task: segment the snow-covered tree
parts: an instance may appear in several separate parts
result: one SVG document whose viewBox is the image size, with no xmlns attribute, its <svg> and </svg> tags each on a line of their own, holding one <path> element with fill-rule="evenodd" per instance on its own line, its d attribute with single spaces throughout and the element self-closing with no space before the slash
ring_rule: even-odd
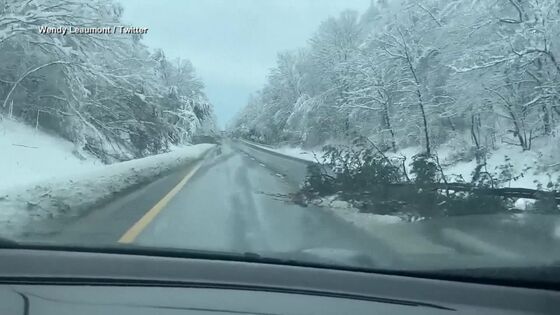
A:
<svg viewBox="0 0 560 315">
<path fill-rule="evenodd" d="M 299 50 L 293 62 L 297 75 L 296 90 L 276 79 L 269 80 L 262 93 L 255 97 L 234 124 L 233 129 L 252 130 L 257 136 L 265 133 L 268 122 L 274 122 L 273 136 L 262 137 L 261 142 L 276 143 L 289 139 L 305 145 L 316 145 L 332 139 L 347 140 L 357 134 L 371 138 L 384 150 L 419 144 L 429 153 L 445 142 L 471 137 L 471 146 L 480 152 L 502 143 L 513 144 L 530 151 L 534 139 L 555 136 L 560 125 L 560 46 L 560 2 L 553 0 L 504 0 L 492 1 L 468 0 L 401 0 L 391 1 L 377 0 L 362 14 L 347 12 L 323 22 L 306 47 Z M 280 61 L 273 73 L 282 73 Z"/>
<path fill-rule="evenodd" d="M 161 51 L 152 53 L 142 44 L 140 35 L 111 35 L 95 34 L 65 35 L 45 32 L 43 27 L 77 25 L 82 27 L 121 26 L 122 7 L 112 0 L 56 0 L 34 0 L 22 1 L 9 0 L 0 2 L 0 48 L 2 52 L 0 86 L 0 115 L 16 116 L 37 126 L 51 130 L 76 143 L 76 153 L 86 150 L 107 161 L 148 155 L 164 151 L 169 142 L 189 141 L 191 136 L 203 129 L 207 131 L 213 129 L 213 116 L 212 109 L 203 92 L 203 85 L 196 76 L 192 64 L 187 61 L 168 62 Z"/>
</svg>

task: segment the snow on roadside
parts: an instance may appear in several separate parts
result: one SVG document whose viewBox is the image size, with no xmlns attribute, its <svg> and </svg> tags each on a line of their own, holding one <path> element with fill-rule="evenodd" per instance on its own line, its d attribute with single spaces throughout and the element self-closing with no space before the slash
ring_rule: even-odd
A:
<svg viewBox="0 0 560 315">
<path fill-rule="evenodd" d="M 504 144 L 495 151 L 491 151 L 487 160 L 487 168 L 490 173 L 496 175 L 502 171 L 496 168 L 504 165 L 506 156 L 510 158 L 512 175 L 517 178 L 505 184 L 506 187 L 513 187 L 537 189 L 540 183 L 544 189 L 550 180 L 554 183 L 560 181 L 560 170 L 551 170 L 547 172 L 542 169 L 551 164 L 554 159 L 559 160 L 560 151 L 555 144 L 533 149 L 533 151 L 522 151 L 519 147 Z M 444 169 L 445 174 L 453 180 L 453 176 L 462 176 L 465 181 L 470 181 L 472 177 L 472 173 L 476 166 L 476 161 L 472 160 L 468 161 L 459 161 L 455 160 L 458 149 L 447 145 L 443 145 L 436 150 Z M 324 153 L 322 150 L 307 150 L 297 147 L 292 147 L 286 146 L 275 148 L 249 142 L 253 145 L 263 149 L 288 156 L 316 162 L 315 155 L 320 161 Z M 412 157 L 422 151 L 422 147 L 408 147 L 399 150 L 395 153 L 387 154 L 388 156 L 401 157 L 405 155 L 407 171 L 410 176 Z M 522 172 L 524 176 L 519 176 Z"/>
<path fill-rule="evenodd" d="M 301 148 L 297 147 L 284 146 L 276 148 L 255 143 L 244 140 L 241 140 L 259 148 L 288 156 L 297 158 L 309 161 L 316 162 L 316 159 L 314 155 L 320 160 L 323 155 L 323 151 L 319 150 L 305 150 Z"/>
<path fill-rule="evenodd" d="M 487 160 L 487 169 L 492 174 L 498 174 L 502 171 L 496 168 L 510 163 L 512 176 L 517 177 L 523 173 L 523 176 L 505 183 L 504 186 L 509 187 L 517 187 L 534 189 L 538 189 L 540 183 L 544 189 L 550 181 L 555 182 L 560 178 L 560 171 L 556 171 L 552 170 L 544 171 L 546 155 L 550 154 L 549 148 L 543 148 L 539 150 L 523 152 L 520 148 L 508 145 L 504 145 L 494 152 L 493 150 Z M 470 181 L 473 171 L 476 166 L 476 162 L 474 161 L 456 163 L 446 168 L 446 174 L 461 174 L 465 180 Z M 506 161 L 506 157 L 510 160 Z"/>
<path fill-rule="evenodd" d="M 300 148 L 294 147 L 279 147 L 281 148 L 274 149 L 274 151 L 285 155 L 302 159 L 315 162 L 317 161 L 316 158 L 320 160 L 321 161 L 323 155 L 323 151 L 319 150 L 305 150 Z"/>
<path fill-rule="evenodd" d="M 560 161 L 558 157 L 560 154 L 560 143 L 554 144 L 543 144 L 539 147 L 535 147 L 530 151 L 523 151 L 517 146 L 503 144 L 495 150 L 491 151 L 486 161 L 487 165 L 486 168 L 496 179 L 501 171 L 500 167 L 509 163 L 511 164 L 510 170 L 512 176 L 517 178 L 503 184 L 506 187 L 538 189 L 540 184 L 542 185 L 541 189 L 546 189 L 546 185 L 551 181 L 554 183 L 560 181 L 560 167 L 554 168 L 548 167 L 555 161 Z M 449 144 L 442 146 L 436 150 L 443 168 L 445 174 L 452 182 L 454 176 L 461 175 L 465 181 L 469 182 L 472 178 L 472 174 L 476 166 L 476 160 L 462 161 L 457 161 L 457 155 L 461 149 Z M 389 155 L 397 157 L 403 155 L 407 157 L 407 171 L 410 172 L 412 157 L 423 149 L 419 147 L 408 147 Z M 506 157 L 510 160 L 506 161 Z"/>
<path fill-rule="evenodd" d="M 504 172 L 509 174 L 504 174 L 501 179 L 508 176 L 512 176 L 512 180 L 500 184 L 505 187 L 537 189 L 551 189 L 546 186 L 550 183 L 560 185 L 560 137 L 556 136 L 535 140 L 531 151 L 524 151 L 518 146 L 501 143 L 496 149 L 489 152 L 486 162 L 486 169 L 496 179 L 500 179 L 500 173 Z M 469 139 L 455 139 L 438 147 L 434 151 L 438 156 L 444 172 L 449 181 L 454 181 L 461 177 L 467 182 L 471 181 L 473 172 L 476 166 L 476 162 L 473 155 L 470 160 L 460 160 L 470 156 L 466 153 L 470 148 Z M 324 153 L 320 150 L 312 151 L 297 147 L 283 146 L 275 148 L 250 142 L 251 144 L 273 152 L 310 161 L 316 161 L 315 155 L 320 160 Z M 407 171 L 410 177 L 412 157 L 421 152 L 423 148 L 416 146 L 399 149 L 396 153 L 386 153 L 390 157 L 406 157 L 406 165 Z M 522 210 L 530 209 L 536 200 L 530 199 L 520 199 L 515 201 L 515 208 Z"/>
<path fill-rule="evenodd" d="M 70 175 L 64 174 L 27 185 L 0 189 L 0 230 L 3 236 L 16 236 L 20 234 L 23 226 L 33 220 L 38 220 L 60 216 L 75 216 L 113 198 L 116 194 L 134 186 L 149 182 L 162 174 L 177 168 L 183 167 L 200 159 L 215 145 L 211 144 L 201 144 L 182 148 L 178 148 L 172 152 L 124 162 L 83 170 Z"/>
<path fill-rule="evenodd" d="M 83 160 L 72 154 L 74 146 L 71 142 L 48 134 L 19 122 L 6 119 L 0 120 L 0 190 L 11 187 L 24 185 L 51 178 L 55 174 L 59 176 L 69 175 L 85 169 L 94 169 L 103 166 L 102 162 L 93 157 L 87 157 Z"/>
</svg>

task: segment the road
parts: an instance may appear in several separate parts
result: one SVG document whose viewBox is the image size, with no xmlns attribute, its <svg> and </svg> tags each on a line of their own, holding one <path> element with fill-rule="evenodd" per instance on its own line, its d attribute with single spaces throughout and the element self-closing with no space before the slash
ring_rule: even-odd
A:
<svg viewBox="0 0 560 315">
<path fill-rule="evenodd" d="M 382 257 L 388 261 L 395 259 L 392 251 L 380 240 L 374 238 L 325 210 L 311 206 L 303 207 L 290 201 L 288 195 L 298 189 L 297 183 L 305 173 L 288 176 L 278 173 L 280 169 L 293 170 L 299 168 L 299 173 L 304 172 L 306 165 L 300 161 L 275 156 L 265 152 L 258 152 L 242 144 L 226 141 L 198 164 L 162 178 L 72 222 L 61 223 L 60 231 L 49 240 L 64 244 L 95 245 L 114 244 L 118 242 L 145 246 L 213 250 L 241 253 L 245 252 L 264 253 L 276 252 L 291 253 L 309 250 L 320 251 L 324 249 L 357 252 Z M 169 192 L 175 189 L 177 193 L 162 207 L 161 202 Z M 274 168 L 266 164 L 268 159 L 274 159 Z"/>
<path fill-rule="evenodd" d="M 299 182 L 304 178 L 307 163 L 239 142 L 225 141 L 199 162 L 155 180 L 149 184 L 119 197 L 112 202 L 78 218 L 50 220 L 47 226 L 30 232 L 29 240 L 68 245 L 102 247 L 106 246 L 135 245 L 163 248 L 194 249 L 238 253 L 253 253 L 281 258 L 327 262 L 384 268 L 422 269 L 491 266 L 539 265 L 559 261 L 560 253 L 557 246 L 560 233 L 557 227 L 558 216 L 530 216 L 520 221 L 504 214 L 441 218 L 413 224 L 376 225 L 367 233 L 328 211 L 311 205 L 306 207 L 291 202 L 289 195 L 297 191 Z"/>
</svg>

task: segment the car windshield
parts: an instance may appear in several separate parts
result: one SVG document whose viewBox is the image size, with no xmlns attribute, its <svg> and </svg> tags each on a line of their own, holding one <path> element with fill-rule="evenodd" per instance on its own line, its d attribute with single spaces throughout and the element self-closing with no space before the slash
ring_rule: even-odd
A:
<svg viewBox="0 0 560 315">
<path fill-rule="evenodd" d="M 211 256 L 346 269 L 538 281 L 560 281 L 560 276 L 546 274 L 560 267 L 560 3 L 556 0 L 297 0 L 195 0 L 175 1 L 129 0 L 9 0 L 0 2 L 0 235 L 7 244 L 63 249 L 127 251 L 145 250 L 156 255 L 171 253 Z"/>
</svg>

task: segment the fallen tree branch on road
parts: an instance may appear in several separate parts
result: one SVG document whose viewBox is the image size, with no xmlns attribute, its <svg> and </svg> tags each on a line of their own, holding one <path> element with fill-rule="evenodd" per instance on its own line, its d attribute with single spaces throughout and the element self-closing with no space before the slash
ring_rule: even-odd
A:
<svg viewBox="0 0 560 315">
<path fill-rule="evenodd" d="M 448 183 L 446 184 L 433 184 L 434 189 L 447 189 L 462 192 L 473 192 L 481 194 L 512 198 L 542 199 L 547 199 L 552 198 L 560 202 L 560 191 L 547 191 L 524 188 L 483 188 L 463 183 Z"/>
<path fill-rule="evenodd" d="M 380 186 L 391 187 L 395 188 L 400 187 L 404 187 L 420 189 L 428 191 L 443 190 L 448 190 L 458 192 L 469 192 L 484 195 L 489 195 L 510 198 L 522 198 L 539 200 L 540 199 L 553 199 L 560 203 L 560 191 L 547 191 L 524 188 L 484 188 L 475 186 L 470 184 L 460 183 L 443 183 L 423 184 L 421 185 L 409 183 L 400 183 L 398 184 L 380 184 Z M 362 195 L 366 196 L 371 194 L 368 192 L 356 192 L 356 195 Z"/>
</svg>

